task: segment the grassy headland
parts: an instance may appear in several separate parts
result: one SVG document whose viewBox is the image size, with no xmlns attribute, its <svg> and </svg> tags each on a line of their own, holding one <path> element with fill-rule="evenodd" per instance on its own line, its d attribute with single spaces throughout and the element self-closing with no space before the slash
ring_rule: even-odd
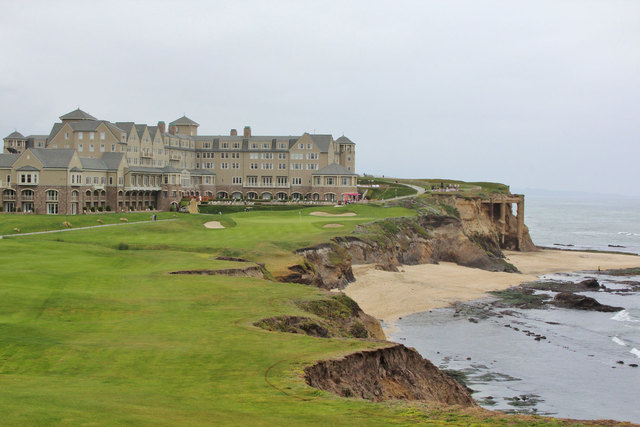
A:
<svg viewBox="0 0 640 427">
<path fill-rule="evenodd" d="M 227 268 L 238 264 L 214 259 L 219 255 L 236 256 L 264 263 L 274 273 L 298 261 L 292 250 L 350 232 L 358 224 L 380 218 L 415 214 L 409 209 L 354 205 L 347 208 L 324 208 L 328 212 L 354 211 L 355 217 L 310 217 L 310 209 L 274 212 L 247 212 L 219 215 L 178 215 L 175 221 L 136 224 L 0 239 L 2 273 L 0 279 L 0 403 L 3 424 L 130 424 L 315 425 L 346 424 L 386 425 L 425 422 L 433 425 L 486 423 L 498 425 L 532 425 L 533 419 L 494 415 L 478 409 L 466 410 L 431 408 L 418 404 L 380 403 L 341 398 L 308 387 L 300 376 L 302 367 L 316 360 L 384 344 L 357 339 L 321 338 L 265 331 L 252 325 L 260 319 L 281 315 L 309 315 L 296 302 L 327 298 L 326 294 L 309 286 L 238 277 L 168 275 L 175 270 Z M 10 234 L 15 226 L 25 232 L 56 228 L 66 217 L 3 215 L 0 234 Z M 69 217 L 73 227 L 95 224 L 98 218 L 116 223 L 122 214 Z M 220 220 L 226 229 L 208 230 L 202 225 L 209 220 Z M 325 229 L 324 223 L 343 223 L 342 229 Z M 536 419 L 540 423 L 558 423 L 552 420 Z M 175 218 L 167 212 L 159 218 Z M 149 214 L 138 214 L 146 220 Z"/>
</svg>

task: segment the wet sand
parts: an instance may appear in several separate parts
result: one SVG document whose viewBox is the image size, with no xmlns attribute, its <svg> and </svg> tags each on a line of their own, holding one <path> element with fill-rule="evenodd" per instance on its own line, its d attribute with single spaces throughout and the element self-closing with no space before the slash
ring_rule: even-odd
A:
<svg viewBox="0 0 640 427">
<path fill-rule="evenodd" d="M 632 255 L 549 250 L 542 250 L 538 252 L 505 252 L 508 261 L 516 266 L 523 274 L 485 271 L 444 262 L 438 265 L 428 264 L 401 267 L 401 272 L 388 272 L 376 270 L 373 265 L 354 265 L 353 269 L 356 280 L 345 289 L 345 293 L 355 300 L 365 312 L 385 322 L 385 332 L 393 332 L 396 319 L 407 315 L 447 306 L 458 301 L 469 301 L 484 297 L 488 291 L 504 289 L 529 281 L 535 280 L 541 275 L 553 273 L 589 270 L 640 267 L 640 257 Z"/>
</svg>

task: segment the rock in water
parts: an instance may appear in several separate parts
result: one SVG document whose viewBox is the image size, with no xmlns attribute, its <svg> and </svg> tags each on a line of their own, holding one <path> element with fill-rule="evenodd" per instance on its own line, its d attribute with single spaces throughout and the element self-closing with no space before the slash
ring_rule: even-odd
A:
<svg viewBox="0 0 640 427">
<path fill-rule="evenodd" d="M 623 307 L 615 307 L 607 305 L 603 305 L 593 298 L 582 295 L 564 292 L 558 294 L 554 297 L 553 304 L 559 307 L 573 309 L 606 312 L 615 312 L 623 310 Z"/>
</svg>

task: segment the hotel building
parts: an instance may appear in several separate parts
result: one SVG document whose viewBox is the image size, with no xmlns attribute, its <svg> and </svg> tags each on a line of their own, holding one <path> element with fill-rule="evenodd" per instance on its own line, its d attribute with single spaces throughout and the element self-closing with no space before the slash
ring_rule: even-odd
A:
<svg viewBox="0 0 640 427">
<path fill-rule="evenodd" d="M 218 199 L 257 200 L 307 200 L 333 202 L 353 199 L 356 193 L 357 177 L 355 173 L 355 144 L 344 136 L 334 140 L 331 135 L 305 133 L 300 136 L 253 136 L 250 126 L 245 127 L 241 135 L 233 128 L 228 135 L 198 135 L 199 124 L 184 116 L 166 125 L 161 121 L 155 126 L 130 122 L 111 122 L 98 119 L 79 109 L 60 117 L 60 122 L 54 124 L 49 135 L 23 135 L 16 131 L 4 138 L 4 153 L 0 155 L 1 212 L 29 212 L 53 214 L 77 214 L 92 208 L 115 211 L 152 209 L 167 210 L 185 197 L 214 197 Z"/>
</svg>

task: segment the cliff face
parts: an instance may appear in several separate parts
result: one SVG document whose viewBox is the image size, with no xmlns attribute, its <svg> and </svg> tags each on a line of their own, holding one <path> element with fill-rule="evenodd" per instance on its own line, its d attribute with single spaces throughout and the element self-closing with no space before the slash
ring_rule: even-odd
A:
<svg viewBox="0 0 640 427">
<path fill-rule="evenodd" d="M 492 271 L 517 271 L 513 266 L 505 262 L 495 235 L 491 235 L 472 239 L 465 233 L 462 221 L 454 217 L 429 215 L 410 218 L 392 218 L 357 227 L 353 235 L 335 238 L 329 243 L 301 249 L 296 252 L 304 257 L 304 263 L 290 267 L 291 274 L 279 279 L 285 281 L 310 284 L 326 289 L 346 287 L 348 283 L 355 280 L 351 268 L 351 264 L 378 264 L 380 269 L 393 270 L 402 264 L 410 265 L 443 261 L 454 262 L 460 265 Z"/>
<path fill-rule="evenodd" d="M 335 393 L 344 397 L 357 397 L 377 401 L 400 399 L 436 402 L 451 405 L 476 406 L 467 390 L 428 361 L 424 359 L 414 350 L 401 345 L 396 345 L 391 347 L 354 353 L 337 360 L 322 361 L 305 369 L 305 381 L 311 386 Z"/>
<path fill-rule="evenodd" d="M 356 302 L 343 293 L 324 298 L 297 302 L 296 305 L 305 311 L 316 316 L 315 318 L 299 316 L 282 316 L 267 318 L 254 323 L 254 325 L 267 330 L 302 334 L 325 338 L 334 337 L 359 338 L 366 339 L 385 340 L 386 338 L 379 322 L 371 316 L 363 312 Z"/>
<path fill-rule="evenodd" d="M 505 202 L 501 199 L 466 199 L 454 196 L 441 199 L 446 203 L 450 204 L 458 210 L 464 231 L 469 236 L 493 236 L 501 249 L 518 250 L 525 252 L 537 250 L 530 237 L 528 229 L 523 221 L 519 224 L 522 228 L 520 242 L 518 239 L 519 235 L 518 230 L 519 225 L 517 216 L 513 213 L 511 207 L 512 203 Z M 524 206 L 524 199 L 522 199 L 522 206 Z"/>
</svg>

